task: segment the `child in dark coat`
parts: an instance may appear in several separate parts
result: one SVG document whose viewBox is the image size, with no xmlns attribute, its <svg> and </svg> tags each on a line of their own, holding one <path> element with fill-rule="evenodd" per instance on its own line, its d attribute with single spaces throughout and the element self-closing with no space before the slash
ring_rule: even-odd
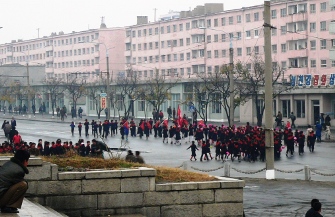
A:
<svg viewBox="0 0 335 217">
<path fill-rule="evenodd" d="M 192 141 L 192 143 L 187 149 L 187 150 L 191 148 L 191 156 L 190 160 L 192 161 L 192 158 L 194 158 L 196 162 L 197 158 L 196 160 L 196 150 L 199 150 L 196 146 L 194 141 Z"/>
</svg>

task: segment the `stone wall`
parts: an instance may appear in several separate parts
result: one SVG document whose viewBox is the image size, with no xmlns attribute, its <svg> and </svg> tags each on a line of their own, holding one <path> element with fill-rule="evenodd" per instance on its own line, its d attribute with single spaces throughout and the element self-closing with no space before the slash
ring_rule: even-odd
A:
<svg viewBox="0 0 335 217">
<path fill-rule="evenodd" d="M 44 162 L 40 159 L 31 159 L 29 168 L 30 174 L 26 176 L 29 186 L 27 197 L 45 206 L 47 206 L 71 216 L 101 216 L 131 214 L 141 214 L 149 217 L 168 216 L 181 217 L 190 216 L 194 217 L 209 216 L 243 216 L 243 193 L 244 181 L 218 177 L 219 181 L 205 182 L 173 183 L 159 184 L 155 183 L 156 170 L 143 167 L 136 169 L 112 170 L 101 170 L 81 172 L 59 172 L 57 165 Z M 2 163 L 5 159 L 0 160 Z"/>
</svg>

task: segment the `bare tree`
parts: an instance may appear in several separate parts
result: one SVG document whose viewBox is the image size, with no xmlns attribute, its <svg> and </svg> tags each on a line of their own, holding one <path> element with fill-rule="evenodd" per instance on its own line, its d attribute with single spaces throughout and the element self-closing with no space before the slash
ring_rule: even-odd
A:
<svg viewBox="0 0 335 217">
<path fill-rule="evenodd" d="M 62 79 L 51 77 L 52 78 L 47 78 L 42 81 L 42 82 L 44 85 L 43 91 L 49 94 L 51 102 L 52 116 L 54 116 L 56 105 L 57 107 L 57 100 L 64 96 L 64 91 L 66 90 L 65 83 Z"/>
<path fill-rule="evenodd" d="M 156 72 L 154 76 L 145 81 L 145 84 L 142 84 L 138 91 L 139 93 L 139 97 L 141 97 L 151 104 L 156 111 L 159 112 L 161 107 L 164 102 L 170 98 L 170 90 L 179 82 L 179 78 L 178 77 L 174 77 L 169 80 L 167 80 L 165 75 L 159 75 L 158 71 L 156 69 Z"/>
<path fill-rule="evenodd" d="M 73 78 L 69 78 L 65 86 L 67 91 L 68 96 L 70 97 L 73 103 L 73 107 L 76 112 L 77 103 L 78 99 L 85 95 L 86 80 L 84 78 L 75 76 L 77 77 Z"/>
<path fill-rule="evenodd" d="M 263 116 L 265 109 L 265 94 L 264 90 L 265 82 L 265 64 L 263 59 L 258 56 L 254 56 L 252 62 L 252 70 L 240 70 L 240 76 L 241 80 L 245 86 L 247 91 L 244 94 L 251 99 L 252 99 L 255 104 L 257 116 L 257 125 L 261 127 L 262 123 Z M 272 84 L 273 88 L 273 99 L 279 94 L 286 92 L 293 88 L 288 84 L 280 82 L 281 77 L 286 70 L 282 68 L 278 65 L 274 65 L 272 70 L 273 78 Z"/>
<path fill-rule="evenodd" d="M 90 83 L 86 86 L 86 90 L 85 91 L 88 97 L 93 100 L 96 110 L 97 115 L 99 120 L 101 116 L 101 112 L 102 112 L 104 108 L 101 108 L 100 101 L 100 97 L 99 92 L 105 92 L 106 90 L 106 85 L 105 85 L 100 82 L 93 82 L 91 83 Z"/>
<path fill-rule="evenodd" d="M 116 91 L 119 96 L 120 96 L 118 100 L 119 100 L 122 105 L 124 109 L 124 113 L 123 117 L 128 119 L 130 113 L 134 106 L 134 101 L 135 101 L 140 98 L 141 94 L 138 90 L 138 79 L 137 75 L 133 74 L 130 70 L 127 75 L 128 76 L 118 77 L 116 82 L 117 86 L 117 90 Z"/>
</svg>

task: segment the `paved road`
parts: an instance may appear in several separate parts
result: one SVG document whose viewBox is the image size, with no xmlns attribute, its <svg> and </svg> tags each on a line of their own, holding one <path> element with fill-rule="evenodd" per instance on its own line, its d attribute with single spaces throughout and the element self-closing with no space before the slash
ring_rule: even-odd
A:
<svg viewBox="0 0 335 217">
<path fill-rule="evenodd" d="M 232 169 L 231 176 L 246 179 L 246 187 L 244 191 L 244 204 L 246 216 L 302 216 L 309 207 L 310 200 L 315 197 L 319 198 L 323 205 L 323 216 L 335 216 L 334 204 L 335 204 L 335 176 L 323 176 L 312 174 L 312 182 L 303 181 L 304 176 L 303 172 L 295 173 L 282 173 L 276 172 L 276 176 L 280 180 L 268 181 L 254 178 L 265 178 L 265 172 L 258 173 L 254 175 L 249 175 L 235 172 Z M 133 150 L 141 150 L 144 158 L 148 164 L 175 167 L 180 166 L 183 162 L 187 162 L 189 166 L 205 170 L 218 168 L 224 164 L 222 162 L 213 160 L 209 162 L 189 162 L 190 151 L 186 150 L 189 144 L 183 144 L 179 146 L 168 144 L 163 144 L 161 139 L 156 139 L 152 137 L 148 140 L 136 138 L 130 138 L 130 142 L 126 145 Z M 275 168 L 283 170 L 295 170 L 302 169 L 304 165 L 308 165 L 312 168 L 324 173 L 334 173 L 335 171 L 333 156 L 335 152 L 335 144 L 331 143 L 317 143 L 315 153 L 306 152 L 304 156 L 295 156 L 289 159 L 283 154 L 281 160 L 275 162 Z M 65 141 L 76 141 L 79 139 L 78 135 L 71 137 L 69 123 L 47 122 L 38 121 L 18 120 L 18 129 L 24 140 L 29 141 L 37 141 L 41 137 L 43 140 L 54 141 L 59 138 Z M 254 171 L 265 167 L 265 163 L 261 162 L 250 163 L 246 162 L 241 163 L 228 161 L 234 168 L 244 171 Z M 121 143 L 120 137 L 119 136 L 107 138 L 107 142 L 110 147 L 119 147 Z M 223 175 L 223 169 L 208 173 L 214 175 Z M 88 139 L 94 139 L 91 135 Z M 0 139 L 5 137 L 1 134 Z"/>
</svg>

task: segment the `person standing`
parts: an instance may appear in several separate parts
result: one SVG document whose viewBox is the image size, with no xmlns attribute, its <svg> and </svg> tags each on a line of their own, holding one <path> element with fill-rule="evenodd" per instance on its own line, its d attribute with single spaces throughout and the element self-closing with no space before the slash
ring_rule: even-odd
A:
<svg viewBox="0 0 335 217">
<path fill-rule="evenodd" d="M 309 133 L 309 134 L 307 138 L 309 146 L 309 148 L 310 152 L 314 152 L 314 148 L 316 137 L 313 130 Z"/>
<path fill-rule="evenodd" d="M 12 117 L 11 124 L 12 129 L 15 130 L 17 125 L 16 121 L 14 117 Z"/>
<path fill-rule="evenodd" d="M 196 146 L 194 141 L 192 141 L 192 144 L 187 148 L 188 149 L 186 150 L 191 149 L 191 156 L 190 160 L 191 162 L 193 157 L 194 158 L 196 162 L 197 158 L 196 160 L 196 150 L 199 150 Z"/>
<path fill-rule="evenodd" d="M 18 208 L 21 208 L 24 196 L 28 188 L 28 184 L 24 179 L 25 174 L 29 174 L 27 167 L 30 156 L 29 152 L 25 150 L 18 150 L 13 157 L 0 168 L 0 201 L 1 213 L 19 213 Z"/>
<path fill-rule="evenodd" d="M 296 117 L 292 111 L 290 116 L 291 122 L 291 126 L 292 128 L 296 128 L 295 122 L 296 118 Z"/>
<path fill-rule="evenodd" d="M 32 106 L 32 111 L 35 118 L 36 108 L 35 104 L 34 103 Z"/>
<path fill-rule="evenodd" d="M 327 126 L 331 126 L 330 122 L 331 120 L 330 116 L 328 114 L 325 119 L 325 125 Z"/>
<path fill-rule="evenodd" d="M 81 137 L 82 127 L 82 125 L 80 121 L 78 125 L 79 137 Z"/>
<path fill-rule="evenodd" d="M 173 121 L 176 117 L 176 111 L 174 107 L 172 112 L 173 116 Z"/>
<path fill-rule="evenodd" d="M 78 110 L 78 115 L 81 120 L 82 118 L 82 116 L 83 110 L 80 106 Z"/>
<path fill-rule="evenodd" d="M 74 136 L 74 133 L 75 123 L 72 121 L 70 125 L 71 131 L 72 136 Z"/>
<path fill-rule="evenodd" d="M 85 129 L 85 136 L 88 137 L 89 136 L 88 132 L 89 130 L 89 126 L 90 124 L 86 118 L 84 123 Z"/>
<path fill-rule="evenodd" d="M 172 117 L 172 110 L 170 105 L 167 110 L 168 118 L 169 121 Z"/>
<path fill-rule="evenodd" d="M 282 127 L 282 122 L 281 124 L 282 120 L 282 114 L 279 110 L 275 120 L 277 124 L 277 126 Z"/>
</svg>

